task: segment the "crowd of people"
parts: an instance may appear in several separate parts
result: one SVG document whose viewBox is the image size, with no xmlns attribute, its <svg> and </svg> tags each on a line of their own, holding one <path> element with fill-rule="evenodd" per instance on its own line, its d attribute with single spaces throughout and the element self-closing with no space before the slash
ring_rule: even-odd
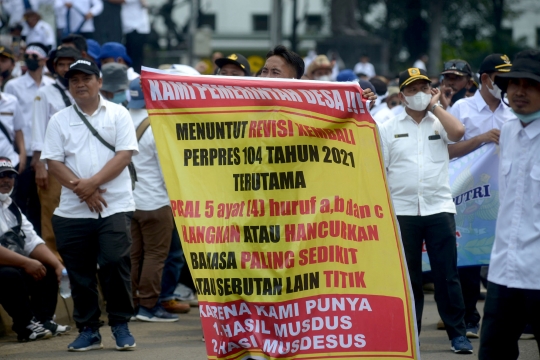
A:
<svg viewBox="0 0 540 360">
<path fill-rule="evenodd" d="M 129 321 L 175 322 L 197 302 L 192 290 L 179 282 L 185 261 L 161 170 L 138 73 L 128 47 L 119 42 L 100 43 L 87 39 L 92 28 L 86 20 L 76 34 L 59 32 L 58 45 L 33 32 L 51 30 L 40 23 L 39 14 L 28 8 L 24 16 L 29 31 L 21 53 L 24 64 L 17 75 L 18 58 L 11 45 L 0 46 L 0 72 L 3 91 L 0 96 L 0 281 L 9 291 L 0 292 L 0 303 L 13 319 L 13 328 L 20 341 L 36 340 L 68 332 L 71 327 L 54 322 L 59 280 L 66 269 L 71 286 L 78 337 L 67 346 L 70 351 L 84 351 L 102 348 L 99 298 L 102 293 L 117 350 L 132 350 L 137 344 L 128 327 Z M 471 355 L 473 348 L 469 338 L 480 338 L 480 359 L 516 359 L 519 353 L 517 341 L 524 332 L 540 341 L 540 272 L 536 259 L 540 251 L 540 120 L 540 80 L 540 52 L 529 50 L 516 54 L 513 64 L 507 54 L 489 54 L 474 72 L 468 61 L 457 59 L 447 61 L 439 75 L 429 77 L 424 67 L 429 58 L 423 56 L 393 79 L 377 75 L 366 53 L 353 69 L 344 69 L 326 56 L 313 54 L 304 59 L 280 44 L 268 52 L 264 66 L 255 74 L 243 54 L 214 54 L 215 75 L 358 82 L 380 134 L 389 187 L 401 233 L 414 299 L 418 333 L 421 329 L 423 298 L 422 248 L 424 241 L 430 261 L 438 311 L 454 352 Z M 500 209 L 491 261 L 482 328 L 476 304 L 480 296 L 480 267 L 457 268 L 455 208 L 448 179 L 448 160 L 469 154 L 487 142 L 500 145 Z M 162 70 L 177 74 L 200 74 L 195 68 L 184 64 L 162 65 Z M 100 0 L 87 0 L 87 14 L 98 15 Z M 60 1 L 69 14 L 72 7 L 68 1 Z"/>
</svg>

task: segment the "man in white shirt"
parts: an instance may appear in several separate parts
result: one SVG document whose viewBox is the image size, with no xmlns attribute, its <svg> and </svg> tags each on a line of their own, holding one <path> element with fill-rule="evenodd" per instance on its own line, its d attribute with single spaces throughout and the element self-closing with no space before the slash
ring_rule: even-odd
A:
<svg viewBox="0 0 540 360">
<path fill-rule="evenodd" d="M 493 79 L 499 74 L 509 72 L 512 65 L 508 57 L 502 54 L 491 54 L 485 58 L 479 69 L 481 88 L 472 97 L 459 100 L 451 108 L 449 112 L 461 121 L 465 127 L 465 134 L 462 140 L 449 146 L 449 153 L 451 158 L 464 156 L 475 150 L 483 144 L 493 142 L 498 144 L 499 140 L 500 130 L 503 124 L 511 119 L 515 119 L 515 115 L 511 111 L 501 100 L 501 90 L 494 84 Z M 465 320 L 467 327 L 467 336 L 471 338 L 478 338 L 479 324 L 481 317 L 476 308 L 476 304 L 480 294 L 480 266 L 476 267 L 464 267 L 459 269 L 460 279 L 466 309 Z"/>
<path fill-rule="evenodd" d="M 47 65 L 51 73 L 56 75 L 56 82 L 39 89 L 33 102 L 32 121 L 32 147 L 33 155 L 31 165 L 34 171 L 41 207 L 41 235 L 47 246 L 59 257 L 51 221 L 54 210 L 58 207 L 60 199 L 61 185 L 48 171 L 44 163 L 40 159 L 45 137 L 46 129 L 50 119 L 57 112 L 73 104 L 73 99 L 67 88 L 68 83 L 64 76 L 73 62 L 81 57 L 81 53 L 73 47 L 61 46 L 51 52 L 47 61 Z"/>
<path fill-rule="evenodd" d="M 96 262 L 99 266 L 101 283 L 107 304 L 109 323 L 118 350 L 129 350 L 135 347 L 135 340 L 129 331 L 127 324 L 133 314 L 130 277 L 130 259 L 131 243 L 130 224 L 135 205 L 132 192 L 132 183 L 128 169 L 132 155 L 138 151 L 134 127 L 128 112 L 124 107 L 105 100 L 99 94 L 101 82 L 99 69 L 91 60 L 80 59 L 71 65 L 65 76 L 69 81 L 69 89 L 75 104 L 55 114 L 51 119 L 47 128 L 44 147 L 41 156 L 41 160 L 47 160 L 49 170 L 62 186 L 60 205 L 55 211 L 52 220 L 58 250 L 68 271 L 74 302 L 74 319 L 80 332 L 79 337 L 68 346 L 69 351 L 84 351 L 103 348 L 99 331 L 101 325 L 96 278 Z M 93 135 L 91 128 L 100 136 Z"/>
<path fill-rule="evenodd" d="M 491 255 L 488 288 L 484 310 L 484 318 L 481 331 L 479 359 L 517 359 L 519 355 L 518 340 L 526 324 L 530 323 L 540 350 L 540 156 L 540 52 L 536 50 L 525 50 L 516 55 L 510 72 L 495 76 L 495 83 L 507 97 L 512 110 L 517 118 L 507 121 L 502 127 L 499 142 L 500 146 L 499 209 L 497 221 L 495 239 Z"/>
<path fill-rule="evenodd" d="M 53 320 L 58 298 L 58 284 L 61 278 L 64 267 L 45 245 L 43 241 L 36 233 L 31 224 L 21 212 L 10 197 L 18 174 L 9 158 L 0 157 L 0 282 L 2 286 L 0 293 L 0 303 L 13 320 L 13 329 L 17 334 L 19 341 L 29 341 L 47 338 L 70 331 L 70 327 L 56 324 Z"/>
<path fill-rule="evenodd" d="M 147 37 L 150 32 L 150 24 L 148 16 L 148 9 L 145 0 L 125 0 L 122 6 L 121 15 L 123 32 L 125 36 L 125 40 L 127 52 L 132 60 L 132 65 L 135 72 L 140 72 L 144 57 L 144 46 L 147 40 Z"/>
<path fill-rule="evenodd" d="M 23 134 L 22 129 L 24 126 L 24 122 L 17 98 L 10 94 L 4 93 L 0 93 L 0 154 L 9 158 L 12 159 L 13 164 L 20 169 L 24 169 L 27 161 Z M 20 158 L 18 153 L 15 151 L 14 144 L 21 150 L 22 159 Z"/>
<path fill-rule="evenodd" d="M 376 76 L 376 74 L 374 66 L 369 62 L 369 58 L 367 54 L 365 54 L 361 56 L 360 60 L 361 61 L 356 64 L 354 68 L 354 72 L 359 78 L 363 78 L 367 80 L 375 76 Z"/>
<path fill-rule="evenodd" d="M 32 106 L 38 90 L 41 88 L 54 83 L 53 79 L 43 75 L 43 68 L 46 63 L 47 53 L 47 49 L 45 45 L 38 43 L 29 43 L 25 51 L 25 60 L 28 70 L 23 76 L 10 80 L 5 87 L 5 92 L 15 96 L 19 103 L 24 123 L 22 130 L 24 136 L 26 161 L 26 169 L 19 167 L 20 177 L 19 175 L 17 190 L 15 194 L 15 201 L 25 215 L 32 224 L 39 236 L 41 233 L 41 223 L 40 206 L 35 179 L 35 174 L 30 166 L 32 153 Z"/>
<path fill-rule="evenodd" d="M 425 240 L 435 284 L 435 297 L 440 315 L 446 325 L 446 329 L 453 351 L 457 353 L 470 354 L 473 350 L 471 343 L 466 337 L 464 318 L 465 310 L 457 270 L 456 229 L 454 215 L 456 211 L 451 194 L 448 175 L 448 158 L 447 144 L 451 141 L 457 141 L 463 136 L 464 130 L 463 125 L 454 117 L 445 111 L 439 103 L 440 90 L 431 88 L 429 79 L 425 71 L 417 68 L 411 68 L 399 74 L 400 99 L 407 106 L 404 112 L 380 126 L 380 130 L 389 188 L 398 220 L 415 302 L 417 326 L 420 333 L 423 307 L 422 274 L 422 245 Z"/>
<path fill-rule="evenodd" d="M 93 19 L 94 17 L 99 15 L 103 10 L 103 4 L 102 0 L 55 0 L 55 11 L 57 19 L 65 19 L 67 20 L 60 23 L 65 27 L 63 27 L 65 35 L 72 33 L 78 33 L 90 38 L 95 30 Z"/>
<path fill-rule="evenodd" d="M 42 20 L 40 14 L 34 10 L 30 10 L 25 13 L 24 17 L 26 22 L 23 30 L 22 35 L 26 37 L 26 43 L 40 43 L 48 47 L 49 50 L 56 47 L 56 35 L 54 31 L 50 25 L 46 22 Z"/>
<path fill-rule="evenodd" d="M 137 173 L 138 182 L 134 192 L 136 208 L 131 225 L 131 230 L 133 241 L 131 256 L 131 269 L 132 289 L 135 305 L 139 306 L 136 316 L 140 321 L 159 322 L 171 322 L 178 321 L 178 316 L 171 313 L 187 313 L 190 309 L 190 305 L 172 300 L 161 302 L 160 297 L 162 286 L 162 276 L 165 262 L 168 256 L 174 227 L 174 220 L 172 216 L 169 199 L 160 166 L 154 137 L 151 128 L 139 79 L 135 79 L 130 84 L 131 99 L 128 106 L 139 141 L 139 154 L 133 160 Z"/>
</svg>

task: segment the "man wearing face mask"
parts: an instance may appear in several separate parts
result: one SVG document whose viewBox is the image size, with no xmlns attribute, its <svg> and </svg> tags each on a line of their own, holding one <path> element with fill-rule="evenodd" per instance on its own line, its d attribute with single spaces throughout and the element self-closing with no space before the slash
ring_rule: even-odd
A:
<svg viewBox="0 0 540 360">
<path fill-rule="evenodd" d="M 103 97 L 114 103 L 126 106 L 128 102 L 126 93 L 126 89 L 128 89 L 129 85 L 127 74 L 127 68 L 125 65 L 118 63 L 108 63 L 103 65 L 101 69 L 103 81 L 103 84 L 100 91 Z"/>
<path fill-rule="evenodd" d="M 540 247 L 540 50 L 525 50 L 516 55 L 510 72 L 496 75 L 494 82 L 507 96 L 511 109 L 517 118 L 509 120 L 502 126 L 500 138 L 499 209 L 488 277 L 488 289 L 485 304 L 480 343 L 479 359 L 517 359 L 519 355 L 518 340 L 527 322 L 531 325 L 540 350 L 540 265 L 539 261 Z"/>
<path fill-rule="evenodd" d="M 31 165 L 34 171 L 41 207 L 41 220 L 42 238 L 55 255 L 59 257 L 56 247 L 56 243 L 51 221 L 54 210 L 58 207 L 60 199 L 61 185 L 48 171 L 44 163 L 39 160 L 43 147 L 47 125 L 51 117 L 59 111 L 73 104 L 73 99 L 68 89 L 68 81 L 64 77 L 70 66 L 76 59 L 81 57 L 81 53 L 73 47 L 62 45 L 50 52 L 47 64 L 49 71 L 56 76 L 55 83 L 39 89 L 33 101 L 32 122 L 32 147 L 33 155 Z"/>
<path fill-rule="evenodd" d="M 45 65 L 47 57 L 47 47 L 40 43 L 31 43 L 27 45 L 24 57 L 28 70 L 23 76 L 10 80 L 5 87 L 5 92 L 15 96 L 19 103 L 23 117 L 24 125 L 22 129 L 25 143 L 27 160 L 25 169 L 19 168 L 20 175 L 17 190 L 14 196 L 17 204 L 32 224 L 39 236 L 41 233 L 41 223 L 40 206 L 35 179 L 35 174 L 30 165 L 32 158 L 32 105 L 39 89 L 54 83 L 53 79 L 43 75 L 43 68 Z"/>
<path fill-rule="evenodd" d="M 400 99 L 406 107 L 403 113 L 383 123 L 379 128 L 383 147 L 383 152 L 388 178 L 388 183 L 399 225 L 414 297 L 418 330 L 420 332 L 424 301 L 422 286 L 422 245 L 425 240 L 434 279 L 436 300 L 439 313 L 445 323 L 452 350 L 456 353 L 471 354 L 473 350 L 471 343 L 466 337 L 464 318 L 465 309 L 457 269 L 456 230 L 454 215 L 456 211 L 449 185 L 448 168 L 449 160 L 447 146 L 449 142 L 461 139 L 465 130 L 459 120 L 445 111 L 439 103 L 440 91 L 430 87 L 431 82 L 425 71 L 417 68 L 411 68 L 399 74 Z"/>
<path fill-rule="evenodd" d="M 475 93 L 473 97 L 460 100 L 448 111 L 457 118 L 464 124 L 466 131 L 462 141 L 449 145 L 450 158 L 459 157 L 466 155 L 476 149 L 483 144 L 493 142 L 498 144 L 501 126 L 507 121 L 516 117 L 505 104 L 501 101 L 501 90 L 494 82 L 495 76 L 509 72 L 512 65 L 507 55 L 500 54 L 493 54 L 486 57 L 482 63 L 479 70 L 481 89 Z"/>
<path fill-rule="evenodd" d="M 499 74 L 508 73 L 512 65 L 508 56 L 501 54 L 491 54 L 484 59 L 479 70 L 481 89 L 475 93 L 473 97 L 461 99 L 448 111 L 462 122 L 466 130 L 462 141 L 448 145 L 450 158 L 459 157 L 466 155 L 486 143 L 494 143 L 498 144 L 501 128 L 504 123 L 516 117 L 501 100 L 501 90 L 492 80 Z M 479 324 L 481 317 L 475 306 L 480 295 L 480 267 L 465 267 L 459 269 L 460 278 L 466 310 L 465 319 L 467 327 L 467 337 L 472 338 L 478 338 Z"/>
<path fill-rule="evenodd" d="M 442 105 L 447 111 L 459 100 L 465 97 L 467 90 L 473 86 L 473 73 L 469 64 L 465 60 L 457 59 L 451 60 L 444 63 L 444 69 L 441 74 L 443 78 L 440 89 L 441 89 L 441 96 L 440 100 Z"/>
<path fill-rule="evenodd" d="M 331 77 L 332 73 L 333 65 L 329 60 L 326 55 L 318 55 L 310 64 L 307 69 L 306 74 L 309 78 L 313 80 L 324 81 L 331 81 Z"/>
</svg>

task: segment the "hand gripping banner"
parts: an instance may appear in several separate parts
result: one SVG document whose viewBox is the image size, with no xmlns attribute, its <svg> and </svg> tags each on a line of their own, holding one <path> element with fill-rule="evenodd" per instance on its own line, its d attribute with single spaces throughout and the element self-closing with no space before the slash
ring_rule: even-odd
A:
<svg viewBox="0 0 540 360">
<path fill-rule="evenodd" d="M 171 75 L 144 68 L 142 84 L 173 213 L 187 261 L 199 295 L 200 313 L 209 359 L 418 359 L 418 354 L 412 297 L 398 229 L 386 184 L 377 128 L 368 112 L 358 84 L 251 78 Z"/>
</svg>

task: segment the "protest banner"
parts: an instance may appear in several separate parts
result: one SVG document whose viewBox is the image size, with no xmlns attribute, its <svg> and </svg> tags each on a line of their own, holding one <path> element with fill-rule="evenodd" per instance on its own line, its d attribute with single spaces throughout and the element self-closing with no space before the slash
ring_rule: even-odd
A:
<svg viewBox="0 0 540 360">
<path fill-rule="evenodd" d="M 456 231 L 458 262 L 458 267 L 488 265 L 495 236 L 495 228 L 499 205 L 498 171 L 499 167 L 499 148 L 491 142 L 462 157 L 449 162 L 449 176 L 453 200 L 456 206 Z M 428 256 L 424 246 L 423 253 L 423 271 L 430 271 Z"/>
<path fill-rule="evenodd" d="M 309 82 L 293 80 L 170 75 L 144 68 L 142 85 L 175 220 L 189 267 L 199 294 L 199 307 L 209 359 L 388 359 L 419 359 L 412 298 L 398 230 L 385 180 L 385 173 L 376 125 L 369 115 L 358 83 Z"/>
</svg>

